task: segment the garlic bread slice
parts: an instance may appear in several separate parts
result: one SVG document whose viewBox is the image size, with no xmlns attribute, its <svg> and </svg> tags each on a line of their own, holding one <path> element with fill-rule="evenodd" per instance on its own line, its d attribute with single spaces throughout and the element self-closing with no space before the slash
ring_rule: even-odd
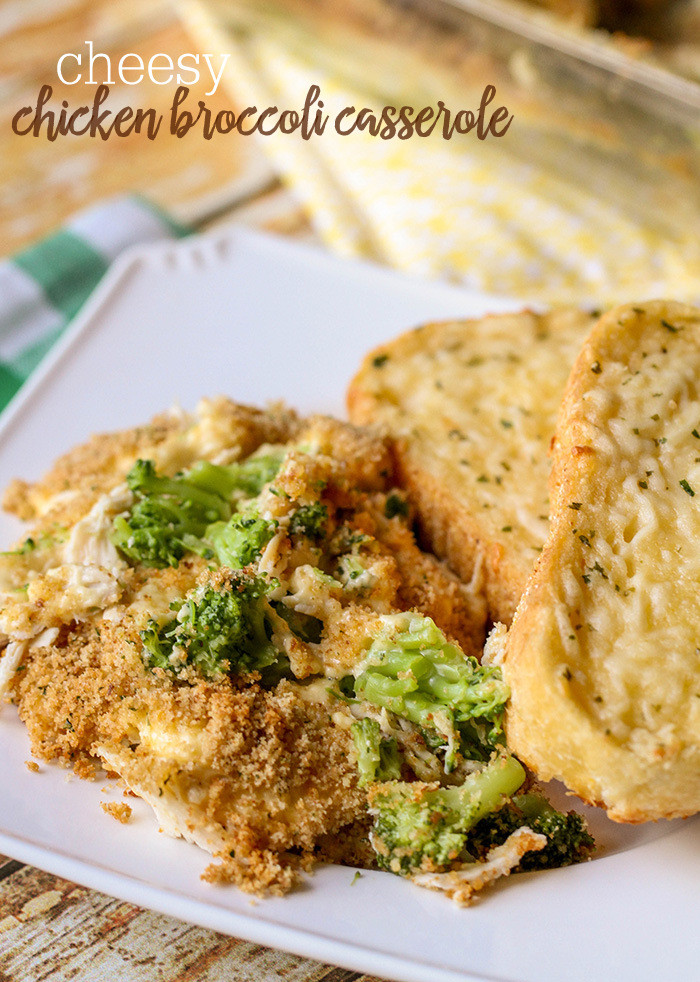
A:
<svg viewBox="0 0 700 982">
<path fill-rule="evenodd" d="M 563 308 L 542 314 L 526 310 L 474 319 L 430 324 L 406 333 L 368 355 L 347 392 L 350 417 L 356 423 L 379 425 L 392 440 L 400 481 L 409 490 L 425 542 L 466 581 L 481 578 L 491 617 L 509 624 L 527 579 L 542 548 L 548 529 L 548 451 L 568 374 L 579 349 L 596 318 L 575 308 Z"/>
<path fill-rule="evenodd" d="M 604 806 L 613 820 L 632 822 L 686 816 L 700 810 L 700 310 L 676 303 L 659 301 L 614 309 L 598 322 L 576 360 L 563 401 L 553 452 L 551 528 L 544 552 L 524 594 L 505 644 L 505 673 L 513 693 L 506 719 L 509 747 L 543 779 L 558 778 L 581 797 Z"/>
</svg>

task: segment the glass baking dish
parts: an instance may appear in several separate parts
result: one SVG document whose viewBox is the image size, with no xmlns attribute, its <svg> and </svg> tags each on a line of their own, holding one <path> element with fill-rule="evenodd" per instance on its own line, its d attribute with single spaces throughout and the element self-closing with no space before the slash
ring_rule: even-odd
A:
<svg viewBox="0 0 700 982">
<path fill-rule="evenodd" d="M 590 191 L 592 196 L 613 201 L 633 218 L 674 238 L 687 236 L 696 243 L 700 226 L 700 83 L 664 67 L 655 46 L 597 31 L 567 25 L 543 11 L 506 0 L 401 0 L 400 7 L 430 22 L 432 30 L 461 38 L 462 54 L 454 59 L 455 73 L 471 86 L 477 81 L 475 52 L 482 53 L 480 83 L 492 82 L 498 86 L 499 101 L 506 102 L 518 121 L 510 130 L 507 150 Z"/>
<path fill-rule="evenodd" d="M 498 158 L 514 160 L 542 179 L 550 199 L 566 208 L 567 195 L 590 201 L 590 208 L 605 207 L 638 226 L 651 242 L 672 243 L 673 262 L 682 274 L 686 299 L 700 298 L 700 236 L 700 83 L 664 67 L 654 44 L 565 23 L 543 9 L 515 0 L 347 0 L 343 4 L 330 0 L 201 0 L 201 4 L 233 41 L 262 37 L 291 53 L 312 80 L 317 69 L 342 81 L 372 105 L 436 106 L 438 99 L 455 109 L 477 107 L 485 85 L 496 85 L 496 105 L 506 105 L 515 118 L 505 137 L 484 148 L 497 185 L 500 178 Z M 472 154 L 478 142 L 471 135 L 464 137 Z M 533 234 L 537 234 L 537 218 L 533 216 Z"/>
</svg>

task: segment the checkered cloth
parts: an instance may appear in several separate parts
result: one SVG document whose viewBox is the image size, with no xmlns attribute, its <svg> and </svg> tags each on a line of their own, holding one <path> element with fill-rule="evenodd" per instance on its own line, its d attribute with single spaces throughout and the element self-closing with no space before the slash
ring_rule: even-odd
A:
<svg viewBox="0 0 700 982">
<path fill-rule="evenodd" d="M 66 226 L 45 239 L 0 264 L 0 409 L 7 404 L 81 308 L 114 259 L 128 246 L 181 236 L 188 232 L 144 200 L 136 197 L 118 197 L 79 213 Z"/>
</svg>

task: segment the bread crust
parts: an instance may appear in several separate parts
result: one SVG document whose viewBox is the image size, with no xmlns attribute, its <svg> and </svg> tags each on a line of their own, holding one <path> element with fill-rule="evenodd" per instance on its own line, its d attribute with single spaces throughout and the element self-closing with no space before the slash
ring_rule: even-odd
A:
<svg viewBox="0 0 700 982">
<path fill-rule="evenodd" d="M 423 543 L 447 562 L 464 581 L 482 582 L 491 618 L 509 623 L 548 531 L 547 509 L 548 450 L 568 373 L 581 344 L 594 321 L 594 316 L 571 307 L 540 314 L 529 310 L 462 321 L 438 322 L 410 331 L 369 353 L 349 388 L 346 402 L 353 422 L 378 425 L 391 440 L 397 473 L 413 502 Z"/>
<path fill-rule="evenodd" d="M 545 549 L 522 598 L 506 642 L 504 669 L 512 694 L 505 723 L 509 746 L 542 780 L 559 779 L 583 799 L 604 806 L 613 820 L 630 822 L 687 816 L 700 810 L 700 653 L 696 640 L 700 627 L 696 580 L 700 566 L 700 516 L 694 484 L 700 493 L 700 309 L 660 301 L 612 310 L 596 325 L 575 363 L 565 393 L 553 450 L 551 530 Z"/>
</svg>

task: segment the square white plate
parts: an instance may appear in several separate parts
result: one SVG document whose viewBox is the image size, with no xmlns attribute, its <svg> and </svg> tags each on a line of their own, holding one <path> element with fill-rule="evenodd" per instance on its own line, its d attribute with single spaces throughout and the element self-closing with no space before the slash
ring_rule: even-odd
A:
<svg viewBox="0 0 700 982">
<path fill-rule="evenodd" d="M 193 846 L 161 836 L 148 806 L 136 801 L 132 823 L 123 827 L 102 812 L 98 802 L 115 798 L 118 791 L 102 792 L 105 782 L 81 782 L 59 768 L 42 764 L 40 774 L 30 773 L 23 763 L 29 756 L 28 738 L 12 707 L 0 712 L 0 851 L 96 889 L 217 930 L 351 968 L 409 982 L 444 982 L 471 979 L 535 982 L 608 980 L 700 979 L 700 936 L 694 917 L 700 871 L 698 821 L 632 829 L 616 827 L 599 815 L 592 820 L 604 853 L 593 862 L 569 869 L 514 877 L 467 911 L 391 875 L 365 872 L 356 883 L 348 868 L 324 868 L 291 896 L 254 903 L 233 888 L 207 885 L 198 878 L 208 858 Z M 343 263 L 315 250 L 240 231 L 135 251 L 117 265 L 51 359 L 0 418 L 0 484 L 15 475 L 35 479 L 56 455 L 95 431 L 137 424 L 176 401 L 191 409 L 201 396 L 222 393 L 256 404 L 281 397 L 302 410 L 342 412 L 345 387 L 367 349 L 422 321 L 511 309 L 519 304 L 407 279 L 369 265 Z M 20 534 L 17 523 L 1 516 L 0 543 L 8 544 Z"/>
</svg>

